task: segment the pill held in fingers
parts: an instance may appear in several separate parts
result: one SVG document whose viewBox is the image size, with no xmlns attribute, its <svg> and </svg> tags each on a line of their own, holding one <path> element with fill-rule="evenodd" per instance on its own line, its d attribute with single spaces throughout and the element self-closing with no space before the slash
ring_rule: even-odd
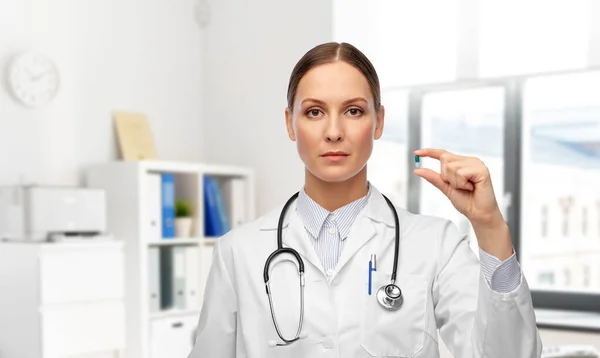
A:
<svg viewBox="0 0 600 358">
<path fill-rule="evenodd" d="M 415 155 L 415 168 L 421 168 L 421 164 L 420 157 L 417 155 Z"/>
</svg>

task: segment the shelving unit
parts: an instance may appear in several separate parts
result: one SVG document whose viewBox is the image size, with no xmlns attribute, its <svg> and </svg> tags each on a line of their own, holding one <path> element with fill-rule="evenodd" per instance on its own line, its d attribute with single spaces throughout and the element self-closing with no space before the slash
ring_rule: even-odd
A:
<svg viewBox="0 0 600 358">
<path fill-rule="evenodd" d="M 218 238 L 205 236 L 204 203 L 204 176 L 215 178 L 226 195 L 228 181 L 236 180 L 243 183 L 243 196 L 227 201 L 228 205 L 235 205 L 238 213 L 242 210 L 245 221 L 252 220 L 255 215 L 254 175 L 251 169 L 241 167 L 195 163 L 147 160 L 149 161 L 120 161 L 104 163 L 87 168 L 85 172 L 86 187 L 105 189 L 107 194 L 107 218 L 108 230 L 115 238 L 124 242 L 125 262 L 125 313 L 126 317 L 125 358 L 166 358 L 187 356 L 191 348 L 202 304 L 206 279 L 212 260 L 212 252 Z M 188 200 L 193 206 L 193 229 L 190 237 L 163 238 L 157 235 L 157 224 L 151 215 L 157 199 L 152 188 L 152 174 L 173 174 L 175 179 L 175 198 Z M 184 307 L 180 303 L 173 303 L 168 306 L 157 306 L 152 290 L 156 281 L 151 278 L 151 263 L 157 260 L 162 266 L 166 258 L 175 250 L 185 253 L 185 271 L 197 273 L 187 277 Z M 172 270 L 182 270 L 179 264 L 172 264 Z M 242 224 L 236 221 L 232 227 Z"/>
<path fill-rule="evenodd" d="M 172 240 L 150 241 L 146 242 L 150 246 L 161 246 L 182 245 L 188 245 L 186 244 L 197 245 L 210 246 L 215 244 L 218 239 L 212 238 L 201 238 L 195 237 L 197 238 L 176 238 Z"/>
</svg>

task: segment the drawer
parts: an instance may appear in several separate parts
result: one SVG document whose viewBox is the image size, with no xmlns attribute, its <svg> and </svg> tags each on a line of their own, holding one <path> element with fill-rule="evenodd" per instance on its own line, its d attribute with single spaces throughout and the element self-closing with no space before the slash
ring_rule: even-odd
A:
<svg viewBox="0 0 600 358">
<path fill-rule="evenodd" d="M 121 246 L 93 246 L 88 248 L 80 247 L 61 250 L 51 250 L 44 252 L 40 255 L 40 297 L 42 305 L 60 303 L 67 303 L 114 299 L 119 299 L 123 297 L 124 260 Z"/>
<path fill-rule="evenodd" d="M 120 351 L 124 349 L 125 329 L 124 304 L 120 301 L 105 301 L 100 303 L 86 304 L 74 304 L 41 309 L 41 322 L 42 348 L 44 357 L 69 357 L 101 352 Z"/>
<path fill-rule="evenodd" d="M 197 314 L 166 318 L 157 319 L 151 320 L 151 351 L 150 358 L 164 358 L 187 357 L 192 350 L 195 339 L 196 329 L 199 317 Z"/>
</svg>

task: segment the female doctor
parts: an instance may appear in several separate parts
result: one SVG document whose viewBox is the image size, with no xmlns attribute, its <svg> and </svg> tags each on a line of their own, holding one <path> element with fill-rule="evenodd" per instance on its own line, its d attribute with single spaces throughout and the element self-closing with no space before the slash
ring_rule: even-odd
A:
<svg viewBox="0 0 600 358">
<path fill-rule="evenodd" d="M 232 230 L 218 241 L 208 279 L 195 344 L 189 358 L 278 357 L 439 357 L 439 336 L 456 358 L 486 357 L 525 358 L 540 357 L 542 347 L 537 328 L 529 290 L 513 251 L 509 231 L 497 204 L 488 170 L 481 160 L 436 149 L 419 149 L 414 155 L 440 160 L 440 172 L 415 168 L 414 173 L 439 189 L 472 224 L 479 244 L 480 261 L 451 222 L 441 218 L 414 214 L 393 205 L 367 179 L 367 162 L 373 150 L 373 141 L 381 137 L 384 126 L 384 113 L 377 74 L 369 60 L 351 44 L 327 43 L 314 47 L 299 60 L 290 77 L 285 117 L 289 138 L 296 143 L 299 155 L 305 165 L 304 186 L 284 205 L 250 223 Z"/>
</svg>

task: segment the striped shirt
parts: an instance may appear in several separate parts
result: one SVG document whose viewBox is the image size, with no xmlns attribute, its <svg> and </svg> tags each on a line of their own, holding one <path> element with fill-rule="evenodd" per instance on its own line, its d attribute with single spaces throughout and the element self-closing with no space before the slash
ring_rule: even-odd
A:
<svg viewBox="0 0 600 358">
<path fill-rule="evenodd" d="M 298 198 L 297 209 L 300 216 L 308 233 L 312 243 L 320 259 L 324 269 L 328 274 L 333 271 L 336 266 L 353 223 L 358 214 L 365 208 L 371 193 L 371 187 L 369 184 L 369 189 L 367 195 L 331 212 L 325 209 L 309 197 L 303 189 L 301 190 Z"/>
<path fill-rule="evenodd" d="M 344 246 L 354 220 L 366 206 L 372 191 L 369 183 L 369 190 L 365 196 L 331 212 L 322 207 L 306 194 L 303 187 L 300 191 L 297 204 L 298 213 L 310 238 L 312 244 L 327 274 L 331 274 L 335 268 Z M 516 289 L 521 283 L 521 268 L 514 254 L 503 262 L 494 256 L 487 253 L 480 248 L 480 263 L 482 271 L 488 283 L 493 291 L 503 293 L 510 292 Z"/>
</svg>

